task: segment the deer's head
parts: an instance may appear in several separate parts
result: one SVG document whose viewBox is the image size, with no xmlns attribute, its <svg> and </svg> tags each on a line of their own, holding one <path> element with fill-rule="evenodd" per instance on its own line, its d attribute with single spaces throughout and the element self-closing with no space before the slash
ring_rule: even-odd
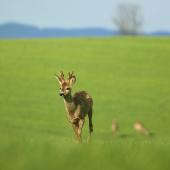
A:
<svg viewBox="0 0 170 170">
<path fill-rule="evenodd" d="M 72 86 L 75 82 L 76 81 L 76 77 L 74 76 L 72 75 L 74 75 L 74 71 L 73 70 L 71 74 L 69 73 L 68 72 L 68 77 L 65 81 L 64 76 L 62 71 L 60 71 L 60 77 L 56 75 L 54 76 L 56 77 L 58 81 L 61 86 L 60 87 L 60 92 L 59 94 L 61 98 L 62 96 L 62 98 L 67 96 L 71 94 L 71 90 Z"/>
</svg>

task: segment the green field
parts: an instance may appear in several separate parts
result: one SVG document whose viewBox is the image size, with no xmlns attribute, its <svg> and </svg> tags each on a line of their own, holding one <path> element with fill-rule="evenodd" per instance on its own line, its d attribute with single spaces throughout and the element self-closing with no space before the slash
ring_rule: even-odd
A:
<svg viewBox="0 0 170 170">
<path fill-rule="evenodd" d="M 44 170 L 65 169 L 74 170 L 78 169 L 121 170 L 170 170 L 170 62 L 170 38 L 162 37 L 117 37 L 113 38 L 84 38 L 40 39 L 4 40 L 0 40 L 0 147 L 0 170 Z M 82 133 L 83 145 L 77 145 L 74 132 L 71 125 L 67 120 L 65 112 L 63 99 L 59 97 L 59 84 L 54 74 L 58 75 L 61 69 L 67 78 L 67 73 L 74 70 L 76 78 L 76 82 L 73 86 L 73 92 L 83 90 L 87 91 L 92 97 L 94 101 L 93 114 L 93 122 L 94 130 L 91 143 L 87 144 L 88 128 L 88 117 L 86 120 Z M 151 132 L 152 136 L 136 135 L 133 125 L 136 120 L 141 121 Z M 120 132 L 119 137 L 113 137 L 111 130 L 111 125 L 114 118 L 118 119 L 120 128 Z"/>
</svg>

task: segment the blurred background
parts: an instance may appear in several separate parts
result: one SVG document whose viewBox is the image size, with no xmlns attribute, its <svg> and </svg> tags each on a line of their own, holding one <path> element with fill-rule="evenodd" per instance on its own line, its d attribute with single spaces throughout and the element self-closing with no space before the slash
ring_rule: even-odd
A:
<svg viewBox="0 0 170 170">
<path fill-rule="evenodd" d="M 121 1 L 117 0 L 113 1 L 109 0 L 91 1 L 66 0 L 60 1 L 55 0 L 43 1 L 38 0 L 36 1 L 9 0 L 5 1 L 0 1 L 0 38 L 9 38 L 42 37 L 53 37 L 96 36 L 108 36 L 119 35 L 122 33 L 122 29 L 125 30 L 123 34 L 127 31 L 130 35 L 132 31 L 133 34 L 148 35 L 170 35 L 170 26 L 169 22 L 170 18 L 170 13 L 169 9 L 170 3 L 168 0 L 159 1 L 161 0 L 152 1 L 154 0 L 146 1 L 139 0 L 129 1 Z"/>
<path fill-rule="evenodd" d="M 0 170 L 61 169 L 93 169 L 122 170 L 126 169 L 137 170 L 155 170 L 170 169 L 170 128 L 169 124 L 170 116 L 170 39 L 170 2 L 166 0 L 147 1 L 143 0 L 129 1 L 108 0 L 92 1 L 65 0 L 61 1 L 34 1 L 8 0 L 0 2 L 0 128 Z M 74 132 L 66 117 L 64 102 L 59 96 L 59 90 L 60 86 L 54 74 L 58 75 L 61 70 L 67 79 L 68 72 L 74 71 L 76 82 L 72 88 L 72 94 L 77 91 L 87 91 L 92 97 L 94 102 L 92 119 L 94 132 L 92 134 L 92 139 L 89 145 L 87 140 L 89 130 L 88 123 L 88 118 L 86 118 L 82 133 L 83 145 L 77 145 Z"/>
</svg>

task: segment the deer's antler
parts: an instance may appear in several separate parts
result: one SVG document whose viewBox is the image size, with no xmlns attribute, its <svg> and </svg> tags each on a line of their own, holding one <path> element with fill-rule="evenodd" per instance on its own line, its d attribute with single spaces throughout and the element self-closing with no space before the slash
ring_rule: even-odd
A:
<svg viewBox="0 0 170 170">
<path fill-rule="evenodd" d="M 69 71 L 68 76 L 68 80 L 67 78 L 68 82 L 73 76 L 74 78 L 73 74 L 74 76 L 74 71 L 72 71 L 71 75 Z"/>
<path fill-rule="evenodd" d="M 73 70 L 71 75 L 73 78 L 74 72 Z"/>
<path fill-rule="evenodd" d="M 64 78 L 63 72 L 61 70 L 60 73 L 60 77 L 62 81 L 65 81 Z"/>
</svg>

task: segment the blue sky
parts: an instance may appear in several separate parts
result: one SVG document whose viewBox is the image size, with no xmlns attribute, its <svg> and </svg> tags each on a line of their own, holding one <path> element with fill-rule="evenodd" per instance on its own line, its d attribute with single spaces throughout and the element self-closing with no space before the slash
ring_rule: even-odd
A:
<svg viewBox="0 0 170 170">
<path fill-rule="evenodd" d="M 0 0 L 0 24 L 10 22 L 14 22 L 23 23 L 28 25 L 32 25 L 36 26 L 40 28 L 47 28 L 51 27 L 56 28 L 75 28 L 100 27 L 113 30 L 116 28 L 111 19 L 116 13 L 116 8 L 117 4 L 122 3 L 129 3 L 138 4 L 141 6 L 141 10 L 144 19 L 144 23 L 142 29 L 143 32 L 148 32 L 160 30 L 165 30 L 170 31 L 170 0 L 124 0 L 62 0 Z"/>
</svg>

